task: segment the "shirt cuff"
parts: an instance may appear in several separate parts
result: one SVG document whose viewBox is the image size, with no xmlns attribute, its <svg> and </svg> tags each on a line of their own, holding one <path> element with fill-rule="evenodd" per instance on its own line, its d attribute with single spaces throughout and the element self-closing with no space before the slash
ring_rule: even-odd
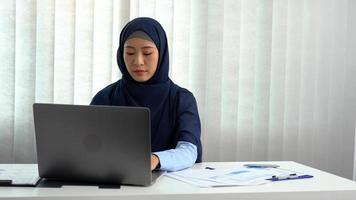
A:
<svg viewBox="0 0 356 200">
<path fill-rule="evenodd" d="M 196 145 L 193 144 L 188 142 L 183 141 L 179 141 L 175 149 L 173 149 L 152 153 L 159 157 L 160 163 L 160 170 L 169 171 L 176 171 L 184 169 L 193 166 L 196 160 L 197 156 L 197 149 Z"/>
</svg>

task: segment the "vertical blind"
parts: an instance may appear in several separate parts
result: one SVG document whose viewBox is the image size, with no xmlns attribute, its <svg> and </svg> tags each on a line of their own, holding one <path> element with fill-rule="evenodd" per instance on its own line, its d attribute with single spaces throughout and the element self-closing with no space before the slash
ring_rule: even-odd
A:
<svg viewBox="0 0 356 200">
<path fill-rule="evenodd" d="M 192 91 L 197 100 L 202 123 L 203 161 L 214 161 L 293 160 L 349 178 L 356 172 L 355 139 L 356 104 L 356 1 L 346 0 L 129 0 L 2 0 L 0 6 L 0 104 L 0 163 L 10 162 L 23 163 L 36 161 L 32 106 L 33 102 L 43 102 L 73 104 L 89 104 L 93 95 L 106 85 L 115 81 L 121 77 L 116 61 L 116 53 L 121 29 L 129 20 L 139 16 L 148 16 L 159 20 L 167 32 L 170 54 L 170 77 L 174 82 Z"/>
</svg>

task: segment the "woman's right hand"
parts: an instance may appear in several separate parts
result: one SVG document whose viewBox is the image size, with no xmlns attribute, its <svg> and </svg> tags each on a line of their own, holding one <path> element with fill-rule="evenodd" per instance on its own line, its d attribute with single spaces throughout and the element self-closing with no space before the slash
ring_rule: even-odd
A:
<svg viewBox="0 0 356 200">
<path fill-rule="evenodd" d="M 151 154 L 151 170 L 154 170 L 157 166 L 159 164 L 159 160 L 158 156 L 154 155 L 156 154 Z"/>
</svg>

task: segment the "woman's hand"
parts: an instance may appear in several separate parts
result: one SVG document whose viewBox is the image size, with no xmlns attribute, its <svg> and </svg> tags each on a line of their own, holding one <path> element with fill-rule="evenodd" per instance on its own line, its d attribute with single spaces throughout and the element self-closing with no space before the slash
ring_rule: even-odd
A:
<svg viewBox="0 0 356 200">
<path fill-rule="evenodd" d="M 155 154 L 151 154 L 151 170 L 154 170 L 157 166 L 159 164 L 159 160 L 158 156 L 154 155 Z"/>
</svg>

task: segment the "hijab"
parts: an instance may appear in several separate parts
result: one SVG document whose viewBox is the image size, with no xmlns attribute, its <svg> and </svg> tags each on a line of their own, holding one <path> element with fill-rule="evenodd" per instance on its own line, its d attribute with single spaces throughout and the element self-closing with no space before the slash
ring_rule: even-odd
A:
<svg viewBox="0 0 356 200">
<path fill-rule="evenodd" d="M 201 162 L 200 122 L 195 99 L 189 91 L 174 84 L 168 76 L 169 68 L 169 59 L 167 39 L 166 34 L 162 26 L 156 20 L 146 17 L 142 17 L 134 19 L 126 24 L 120 35 L 119 47 L 117 53 L 117 62 L 122 75 L 122 79 L 108 86 L 99 92 L 93 99 L 91 105 L 107 105 L 148 107 L 150 109 L 151 121 L 151 146 L 152 152 L 162 151 L 175 148 L 178 141 L 187 141 L 197 146 L 198 152 L 197 162 Z M 139 37 L 143 35 L 149 38 L 156 46 L 159 52 L 158 65 L 155 73 L 147 82 L 138 82 L 133 79 L 128 72 L 124 60 L 124 45 L 127 40 L 133 37 Z"/>
</svg>

